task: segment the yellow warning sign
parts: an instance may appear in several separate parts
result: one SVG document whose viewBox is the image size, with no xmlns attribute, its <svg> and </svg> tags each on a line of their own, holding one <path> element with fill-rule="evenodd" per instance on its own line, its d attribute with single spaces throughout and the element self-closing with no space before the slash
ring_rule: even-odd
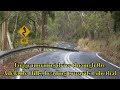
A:
<svg viewBox="0 0 120 90">
<path fill-rule="evenodd" d="M 28 39 L 26 38 L 22 38 L 21 40 L 20 38 L 20 43 L 23 44 L 28 44 Z"/>
<path fill-rule="evenodd" d="M 18 32 L 22 37 L 26 37 L 30 32 L 30 31 L 26 26 L 22 26 L 24 27 L 20 28 Z"/>
</svg>

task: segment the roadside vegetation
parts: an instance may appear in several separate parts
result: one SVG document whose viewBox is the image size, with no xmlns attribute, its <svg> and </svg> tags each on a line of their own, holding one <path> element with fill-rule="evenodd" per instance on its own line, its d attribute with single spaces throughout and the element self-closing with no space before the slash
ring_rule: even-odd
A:
<svg viewBox="0 0 120 90">
<path fill-rule="evenodd" d="M 8 61 L 4 64 L 2 64 L 4 65 L 0 64 L 0 79 L 11 79 L 11 76 L 8 76 L 4 74 L 5 70 L 7 72 L 8 71 L 12 71 L 17 70 L 19 69 L 14 67 L 14 63 L 21 63 L 33 56 L 37 55 L 38 54 L 40 53 L 36 52 L 32 52 L 34 53 L 28 52 L 30 53 L 23 54 L 21 58 L 21 55 L 16 56 Z"/>
<path fill-rule="evenodd" d="M 56 42 L 62 41 L 77 44 L 80 50 L 96 52 L 102 52 L 105 57 L 109 60 L 115 64 L 120 65 L 120 11 L 0 11 L 0 38 L 1 36 L 0 40 L 0 50 L 3 51 L 21 47 L 23 47 L 31 45 L 50 45 Z M 20 40 L 22 37 L 17 33 L 18 31 L 24 24 L 30 31 L 30 33 L 27 37 L 29 41 L 29 45 L 22 45 L 20 44 Z"/>
<path fill-rule="evenodd" d="M 106 40 L 105 39 L 101 40 L 92 40 L 85 38 L 87 39 L 81 38 L 83 39 L 79 39 L 78 44 L 78 46 L 79 50 L 83 51 L 96 52 L 97 53 L 98 52 L 102 53 L 102 55 L 103 59 L 108 60 L 108 61 L 113 63 L 119 66 L 120 66 L 120 34 L 116 36 L 114 35 L 110 37 Z"/>
</svg>

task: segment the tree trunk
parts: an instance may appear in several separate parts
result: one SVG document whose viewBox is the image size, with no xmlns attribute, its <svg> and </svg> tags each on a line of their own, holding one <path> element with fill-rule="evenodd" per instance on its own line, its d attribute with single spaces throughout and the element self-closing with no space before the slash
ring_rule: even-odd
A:
<svg viewBox="0 0 120 90">
<path fill-rule="evenodd" d="M 47 11 L 42 11 L 42 28 L 41 35 L 41 39 L 42 45 L 44 45 L 45 35 L 45 26 L 47 23 Z M 42 52 L 44 50 L 42 47 Z"/>
<path fill-rule="evenodd" d="M 2 51 L 7 50 L 7 40 L 6 42 L 7 38 L 5 27 L 5 22 L 3 22 L 2 25 Z"/>
<path fill-rule="evenodd" d="M 88 38 L 92 40 L 94 39 L 94 32 L 92 31 L 88 31 Z"/>
<path fill-rule="evenodd" d="M 45 33 L 45 26 L 47 22 L 47 12 L 46 11 L 42 11 L 42 30 L 41 35 L 42 33 L 41 37 L 42 45 L 44 45 Z"/>
<path fill-rule="evenodd" d="M 11 40 L 10 35 L 8 30 L 7 32 L 7 36 L 10 48 L 11 49 L 13 49 L 12 41 Z"/>
<path fill-rule="evenodd" d="M 68 39 L 67 38 L 67 33 L 68 35 L 67 28 L 67 12 L 65 10 L 64 21 L 65 19 L 64 23 L 65 21 L 64 27 L 64 31 L 63 36 L 64 34 L 64 40 Z"/>
<path fill-rule="evenodd" d="M 117 29 L 116 31 L 117 25 L 117 21 L 114 21 L 114 31 L 116 34 Z"/>
<path fill-rule="evenodd" d="M 83 38 L 87 38 L 87 31 L 85 31 L 84 34 Z"/>
<path fill-rule="evenodd" d="M 14 40 L 15 36 L 15 32 L 17 27 L 18 17 L 19 12 L 18 12 L 16 17 L 15 26 L 13 31 L 12 42 L 13 47 L 16 47 L 14 46 L 15 38 Z"/>
<path fill-rule="evenodd" d="M 5 19 L 7 20 L 3 22 L 2 25 L 2 51 L 7 50 L 7 37 L 8 25 L 8 19 Z M 8 17 L 8 13 L 10 13 L 8 11 L 4 11 L 4 18 Z"/>
<path fill-rule="evenodd" d="M 95 39 L 99 39 L 100 37 L 100 32 L 97 33 L 97 38 Z"/>
</svg>

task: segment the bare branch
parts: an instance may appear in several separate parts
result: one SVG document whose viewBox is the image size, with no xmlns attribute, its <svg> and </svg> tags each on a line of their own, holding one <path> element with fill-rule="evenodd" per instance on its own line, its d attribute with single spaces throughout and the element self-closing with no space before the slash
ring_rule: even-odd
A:
<svg viewBox="0 0 120 90">
<path fill-rule="evenodd" d="M 10 14 L 5 18 L 4 19 L 0 24 L 1 26 L 2 24 L 3 23 L 10 18 L 11 14 Z"/>
</svg>

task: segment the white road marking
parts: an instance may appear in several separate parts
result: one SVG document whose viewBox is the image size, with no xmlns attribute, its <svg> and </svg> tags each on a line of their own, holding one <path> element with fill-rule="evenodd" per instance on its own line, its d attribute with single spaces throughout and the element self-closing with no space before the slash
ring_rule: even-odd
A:
<svg viewBox="0 0 120 90">
<path fill-rule="evenodd" d="M 25 64 L 32 59 L 40 55 L 41 55 L 41 53 L 37 55 L 30 58 L 23 63 Z M 20 79 L 20 75 L 19 74 L 16 78 L 16 79 Z M 19 72 L 23 70 L 23 68 L 22 70 L 20 67 Z"/>
<path fill-rule="evenodd" d="M 73 63 L 71 62 L 69 56 L 73 53 L 70 53 L 68 57 L 68 60 L 71 65 Z M 80 72 L 84 72 L 78 68 L 74 68 Z M 85 76 L 91 79 L 95 79 L 94 78 L 90 76 Z"/>
<path fill-rule="evenodd" d="M 20 79 L 20 75 L 19 74 L 16 78 L 16 79 Z M 20 67 L 19 72 L 23 70 L 21 69 Z"/>
<path fill-rule="evenodd" d="M 96 53 L 96 56 L 100 59 L 110 64 L 119 69 L 120 69 L 120 67 L 119 67 L 116 65 L 110 62 L 109 62 L 98 55 L 100 53 Z"/>
<path fill-rule="evenodd" d="M 65 79 L 58 76 L 56 77 L 59 79 Z"/>
<path fill-rule="evenodd" d="M 64 58 L 66 63 L 68 64 L 72 64 L 72 63 L 69 58 L 69 57 L 73 52 L 66 54 Z M 98 53 L 96 53 L 96 56 L 100 59 L 114 66 L 119 69 L 120 69 L 120 67 L 119 67 L 116 65 L 109 62 L 98 55 Z M 32 57 L 25 61 L 24 64 L 25 64 L 32 59 L 40 55 L 40 54 L 37 55 Z M 82 72 L 84 71 L 79 70 L 81 69 L 71 67 L 72 70 Z M 89 76 L 82 76 L 83 78 L 87 79 L 91 78 L 89 79 L 95 79 Z M 16 78 L 16 79 L 20 79 L 20 78 L 19 74 Z M 23 70 L 21 69 L 20 67 L 19 72 Z"/>
<path fill-rule="evenodd" d="M 69 58 L 69 57 L 73 52 L 66 54 L 64 58 L 64 59 L 66 63 L 67 64 L 72 64 L 72 63 Z M 77 68 L 70 67 L 73 71 L 77 72 L 80 71 L 78 72 L 83 72 L 83 71 Z M 86 79 L 95 79 L 93 77 L 89 76 L 80 76 Z"/>
</svg>

